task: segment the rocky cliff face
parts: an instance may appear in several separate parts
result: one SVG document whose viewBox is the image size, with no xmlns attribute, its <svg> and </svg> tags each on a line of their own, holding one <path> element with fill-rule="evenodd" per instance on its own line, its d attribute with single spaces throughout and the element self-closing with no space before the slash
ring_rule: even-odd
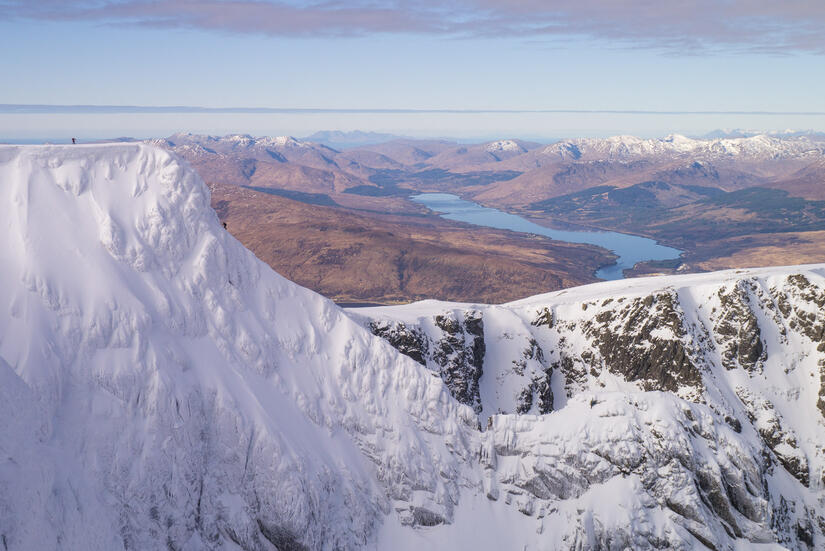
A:
<svg viewBox="0 0 825 551">
<path fill-rule="evenodd" d="M 400 352 L 439 374 L 456 400 L 473 408 L 477 413 L 481 411 L 481 400 L 479 390 L 479 380 L 482 374 L 482 364 L 485 353 L 485 343 L 483 329 L 483 321 L 479 312 L 473 310 L 445 312 L 435 315 L 426 328 L 418 327 L 408 327 L 404 324 L 379 321 L 368 323 L 372 333 L 385 339 Z"/>
<path fill-rule="evenodd" d="M 433 320 L 447 312 L 457 320 L 465 310 L 483 322 L 485 346 L 479 383 L 483 432 L 481 461 L 487 498 L 505 502 L 536 520 L 542 531 L 555 530 L 563 548 L 592 549 L 632 548 L 731 549 L 739 542 L 776 543 L 788 549 L 813 549 L 825 544 L 825 397 L 825 280 L 822 268 L 726 271 L 716 274 L 621 281 L 554 293 L 500 306 L 466 306 L 429 301 L 401 307 L 355 310 L 351 313 L 372 326 L 393 327 L 396 334 L 418 334 L 428 343 L 441 337 Z M 604 504 L 620 495 L 633 496 L 625 507 L 626 521 L 622 526 Z M 476 364 L 464 363 L 461 371 L 475 374 Z M 445 379 L 455 397 L 461 392 Z"/>
</svg>

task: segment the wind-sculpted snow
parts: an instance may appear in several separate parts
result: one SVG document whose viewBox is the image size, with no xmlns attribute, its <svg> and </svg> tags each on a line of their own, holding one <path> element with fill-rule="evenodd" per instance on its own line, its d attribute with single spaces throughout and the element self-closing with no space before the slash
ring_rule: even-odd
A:
<svg viewBox="0 0 825 551">
<path fill-rule="evenodd" d="M 732 428 L 714 423 L 712 412 L 705 406 L 682 404 L 676 397 L 662 393 L 585 393 L 575 397 L 554 416 L 492 416 L 485 459 L 489 474 L 489 493 L 552 526 L 556 538 L 568 548 L 653 548 L 692 549 L 699 542 L 720 542 L 728 533 L 755 538 L 769 538 L 769 531 L 758 524 L 767 518 L 767 502 L 760 484 L 759 450 L 744 448 Z M 612 517 L 626 515 L 627 523 L 615 524 Z M 712 454 L 698 454 L 697 450 L 713 450 Z"/>
<path fill-rule="evenodd" d="M 331 302 L 279 277 L 223 230 L 209 204 L 208 190 L 196 175 L 171 154 L 147 145 L 0 148 L 0 205 L 4 219 L 0 250 L 0 485 L 0 539 L 4 549 L 353 549 L 371 542 L 387 513 L 404 525 L 450 522 L 462 486 L 473 483 L 466 465 L 477 449 L 477 422 L 471 410 L 452 400 L 442 381 L 354 323 Z"/>
<path fill-rule="evenodd" d="M 465 305 L 430 301 L 397 307 L 355 309 L 350 314 L 365 323 L 386 328 L 424 334 L 432 343 L 441 338 L 432 321 L 446 312 L 455 317 L 471 311 L 483 321 L 485 350 L 479 382 L 483 433 L 481 459 L 485 495 L 534 519 L 539 538 L 522 540 L 539 549 L 736 549 L 771 543 L 790 549 L 819 549 L 825 546 L 825 304 L 825 265 L 772 268 L 610 282 L 538 296 L 502 306 Z"/>
</svg>

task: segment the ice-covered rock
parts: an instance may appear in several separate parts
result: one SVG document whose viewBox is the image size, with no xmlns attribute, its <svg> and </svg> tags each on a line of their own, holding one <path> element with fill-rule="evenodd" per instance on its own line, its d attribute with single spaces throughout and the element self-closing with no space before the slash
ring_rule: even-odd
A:
<svg viewBox="0 0 825 551">
<path fill-rule="evenodd" d="M 482 374 L 482 363 L 485 353 L 484 326 L 480 313 L 471 310 L 457 311 L 438 313 L 430 319 L 422 320 L 422 327 L 409 328 L 403 323 L 392 323 L 382 320 L 368 323 L 373 334 L 382 337 L 401 353 L 428 367 L 439 374 L 456 400 L 472 407 L 476 412 L 481 412 L 481 400 L 479 388 L 479 380 Z"/>
</svg>

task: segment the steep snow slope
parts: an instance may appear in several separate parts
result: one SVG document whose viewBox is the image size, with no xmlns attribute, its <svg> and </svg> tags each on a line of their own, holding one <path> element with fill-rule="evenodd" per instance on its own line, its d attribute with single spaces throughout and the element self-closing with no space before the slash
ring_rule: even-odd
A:
<svg viewBox="0 0 825 551">
<path fill-rule="evenodd" d="M 429 301 L 398 307 L 355 309 L 349 313 L 402 352 L 442 376 L 456 398 L 476 409 L 483 424 L 481 467 L 485 474 L 484 488 L 491 499 L 504 501 L 533 518 L 547 548 L 615 549 L 653 547 L 731 549 L 738 544 L 775 543 L 790 549 L 821 549 L 825 540 L 825 265 L 814 265 L 608 282 L 538 296 L 502 306 L 467 305 Z"/>
<path fill-rule="evenodd" d="M 196 175 L 168 153 L 148 145 L 0 148 L 0 203 L 3 225 L 0 266 L 0 535 L 4 549 L 352 549 L 370 542 L 387 513 L 404 525 L 450 521 L 461 485 L 473 484 L 462 467 L 477 449 L 473 412 L 452 400 L 440 380 L 355 324 L 329 301 L 279 277 L 223 230 L 209 204 L 208 191 Z"/>
</svg>

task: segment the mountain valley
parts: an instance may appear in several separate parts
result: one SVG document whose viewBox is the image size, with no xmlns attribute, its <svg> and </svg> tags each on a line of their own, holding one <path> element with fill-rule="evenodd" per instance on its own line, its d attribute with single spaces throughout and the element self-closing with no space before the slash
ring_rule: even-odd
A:
<svg viewBox="0 0 825 551">
<path fill-rule="evenodd" d="M 798 264 L 825 261 L 825 144 L 819 136 L 755 136 L 732 138 L 696 139 L 674 136 L 652 141 L 626 136 L 603 139 L 567 140 L 548 145 L 509 139 L 471 146 L 436 140 L 398 139 L 340 150 L 291 138 L 213 137 L 181 134 L 153 142 L 184 156 L 211 186 L 219 210 L 241 240 L 276 269 L 289 274 L 302 284 L 343 302 L 405 302 L 426 297 L 497 302 L 592 281 L 596 269 L 611 262 L 609 252 L 588 246 L 572 246 L 535 236 L 529 241 L 545 258 L 531 257 L 528 269 L 522 247 L 513 245 L 511 258 L 500 247 L 496 256 L 484 256 L 499 243 L 525 243 L 524 236 L 444 221 L 408 199 L 419 192 L 446 192 L 514 213 L 551 228 L 568 226 L 615 231 L 648 237 L 685 252 L 679 261 L 640 263 L 628 275 L 691 272 L 772 264 Z M 298 238 L 283 222 L 306 210 L 307 204 L 320 225 L 333 227 L 344 216 L 349 227 L 369 236 L 372 250 L 427 251 L 428 257 L 448 266 L 457 251 L 456 246 L 484 261 L 463 263 L 467 280 L 487 282 L 461 293 L 444 279 L 429 277 L 420 262 L 404 262 L 394 284 L 388 274 L 399 271 L 399 254 L 368 257 L 355 252 L 353 240 L 329 233 L 313 237 L 311 246 L 273 251 L 274 235 L 290 235 L 294 244 Z M 511 287 L 492 273 L 511 263 L 523 274 Z M 330 272 L 321 250 L 336 256 L 346 250 L 347 267 Z M 367 269 L 375 269 L 384 285 L 366 287 L 357 280 Z M 238 195 L 229 186 L 241 187 L 258 194 L 259 199 L 231 205 Z M 337 286 L 324 283 L 324 273 L 336 273 Z M 440 251 L 432 248 L 439 235 L 445 236 Z M 378 226 L 387 229 L 385 238 L 373 232 Z M 292 201 L 265 199 L 264 193 Z M 251 224 L 253 218 L 267 223 Z"/>
</svg>

